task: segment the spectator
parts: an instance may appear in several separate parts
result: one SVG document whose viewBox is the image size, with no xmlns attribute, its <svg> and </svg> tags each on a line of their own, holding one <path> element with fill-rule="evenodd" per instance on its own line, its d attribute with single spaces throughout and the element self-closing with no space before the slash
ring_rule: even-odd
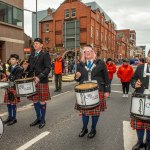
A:
<svg viewBox="0 0 150 150">
<path fill-rule="evenodd" d="M 54 67 L 55 81 L 55 89 L 56 87 L 55 92 L 61 92 L 62 88 L 62 75 L 64 68 L 64 61 L 61 55 L 59 54 L 61 53 L 57 53 L 57 55 L 54 63 Z"/>
<path fill-rule="evenodd" d="M 116 71 L 116 66 L 113 62 L 111 58 L 108 58 L 106 62 L 106 65 L 109 77 L 110 89 L 109 93 L 110 92 L 111 94 L 111 84 L 113 77 L 113 75 Z"/>
<path fill-rule="evenodd" d="M 123 96 L 121 97 L 128 97 L 129 88 L 130 82 L 131 79 L 134 72 L 133 69 L 131 65 L 129 65 L 129 63 L 127 59 L 125 59 L 124 58 L 123 63 L 118 69 L 117 73 L 118 79 L 119 77 L 122 84 Z"/>
</svg>

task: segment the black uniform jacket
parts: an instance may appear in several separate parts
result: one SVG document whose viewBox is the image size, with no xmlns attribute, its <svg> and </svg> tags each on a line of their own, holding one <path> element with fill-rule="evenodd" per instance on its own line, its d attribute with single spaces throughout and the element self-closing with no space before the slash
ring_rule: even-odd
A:
<svg viewBox="0 0 150 150">
<path fill-rule="evenodd" d="M 99 86 L 99 91 L 108 92 L 109 92 L 110 87 L 109 85 L 109 81 L 108 72 L 105 64 L 104 61 L 103 61 L 99 59 L 98 59 L 93 62 L 95 65 L 95 66 L 92 71 L 91 74 L 91 80 L 96 80 Z M 86 63 L 80 62 L 77 66 L 77 72 L 80 72 L 81 73 L 81 77 L 78 79 L 75 78 L 75 80 L 81 83 L 85 82 L 83 81 L 88 81 L 88 71 L 85 69 Z"/>
<path fill-rule="evenodd" d="M 8 80 L 13 82 L 18 79 L 21 79 L 22 77 L 23 72 L 23 68 L 21 66 L 17 65 L 16 65 L 12 71 L 12 66 L 9 66 L 8 70 L 10 73 L 9 77 L 8 75 Z"/>
<path fill-rule="evenodd" d="M 142 64 L 143 65 L 139 65 L 136 70 L 131 80 L 131 84 L 134 89 L 135 88 L 135 90 L 136 93 L 143 93 L 145 88 L 147 89 L 149 84 L 149 77 L 148 76 L 144 77 L 143 78 L 144 69 L 144 65 Z M 142 84 L 140 88 L 136 88 L 135 87 L 135 84 L 138 79 L 141 79 L 139 80 L 143 83 Z M 149 70 L 147 67 L 147 72 L 149 72 Z"/>
<path fill-rule="evenodd" d="M 33 52 L 30 56 L 28 61 L 29 65 L 29 71 L 28 75 L 29 77 L 33 77 L 34 75 L 38 77 L 39 77 L 40 81 L 40 83 L 47 83 L 48 81 L 48 75 L 50 71 L 51 67 L 51 63 L 50 56 L 48 52 L 45 52 L 41 50 L 38 56 L 35 56 L 35 52 Z"/>
</svg>

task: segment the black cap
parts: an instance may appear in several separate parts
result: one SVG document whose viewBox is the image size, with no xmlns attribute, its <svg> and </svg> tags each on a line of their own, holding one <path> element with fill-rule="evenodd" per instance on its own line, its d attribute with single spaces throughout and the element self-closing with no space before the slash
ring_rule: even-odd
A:
<svg viewBox="0 0 150 150">
<path fill-rule="evenodd" d="M 113 60 L 110 58 L 109 57 L 106 61 L 106 62 L 111 61 Z"/>
<path fill-rule="evenodd" d="M 41 38 L 36 38 L 35 37 L 34 42 L 38 42 L 42 44 L 43 44 L 43 42 Z"/>
<path fill-rule="evenodd" d="M 15 54 L 11 54 L 10 57 L 11 58 L 16 58 L 14 59 L 19 60 L 19 55 Z"/>
</svg>

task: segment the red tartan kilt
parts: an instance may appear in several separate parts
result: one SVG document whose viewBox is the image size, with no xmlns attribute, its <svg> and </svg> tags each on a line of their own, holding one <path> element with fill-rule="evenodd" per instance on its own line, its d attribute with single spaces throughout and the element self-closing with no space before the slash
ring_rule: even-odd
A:
<svg viewBox="0 0 150 150">
<path fill-rule="evenodd" d="M 48 83 L 39 83 L 36 85 L 36 89 L 37 93 L 35 95 L 31 96 L 28 97 L 29 100 L 35 101 L 35 102 L 40 100 L 41 101 L 46 101 L 51 99 L 49 88 L 49 87 Z"/>
<path fill-rule="evenodd" d="M 150 122 L 143 120 L 138 119 L 133 117 L 133 119 L 132 117 L 130 123 L 132 128 L 135 129 L 145 129 L 150 130 Z"/>
<path fill-rule="evenodd" d="M 100 104 L 96 107 L 92 109 L 79 109 L 77 106 L 77 104 L 75 104 L 75 109 L 79 110 L 80 111 L 80 115 L 85 114 L 87 116 L 98 116 L 101 114 L 99 113 L 105 111 L 105 110 L 107 107 L 106 102 L 106 98 L 104 97 L 104 93 L 103 92 L 99 92 L 100 100 Z"/>
<path fill-rule="evenodd" d="M 20 102 L 20 98 L 18 96 L 17 98 L 16 91 L 13 87 L 9 88 L 5 91 L 4 99 L 4 103 L 7 103 L 16 104 Z M 11 102 L 8 98 L 8 94 L 7 90 L 13 93 L 15 97 L 16 98 L 12 101 Z"/>
</svg>

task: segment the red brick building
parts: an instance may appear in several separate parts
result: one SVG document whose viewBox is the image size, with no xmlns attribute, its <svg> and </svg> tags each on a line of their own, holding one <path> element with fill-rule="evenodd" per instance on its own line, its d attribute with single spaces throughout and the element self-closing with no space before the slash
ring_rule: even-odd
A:
<svg viewBox="0 0 150 150">
<path fill-rule="evenodd" d="M 116 45 L 116 26 L 115 24 L 110 18 L 101 8 L 96 2 L 87 3 L 85 4 L 79 0 L 65 0 L 58 8 L 55 12 L 52 12 L 50 8 L 48 11 L 48 15 L 40 22 L 40 37 L 43 39 L 44 43 L 44 48 L 50 51 L 51 52 L 56 52 L 53 50 L 59 50 L 63 52 L 67 50 L 71 50 L 78 49 L 78 51 L 85 45 L 92 45 L 95 51 L 100 53 L 101 54 L 101 58 L 107 58 L 109 57 L 114 58 L 116 54 L 116 49 L 115 51 Z"/>
<path fill-rule="evenodd" d="M 136 32 L 133 30 L 127 29 L 123 29 L 125 30 L 116 30 L 117 34 L 116 39 L 116 52 L 117 56 L 116 57 L 117 59 L 132 58 L 135 56 L 136 39 Z"/>
<path fill-rule="evenodd" d="M 15 53 L 16 53 L 21 57 L 19 58 L 24 58 L 24 50 L 23 52 L 24 44 L 24 36 L 23 18 L 23 8 L 24 0 L 14 0 L 16 1 L 8 0 L 0 0 L 0 60 L 1 58 L 4 63 L 9 58 L 10 54 Z"/>
</svg>

